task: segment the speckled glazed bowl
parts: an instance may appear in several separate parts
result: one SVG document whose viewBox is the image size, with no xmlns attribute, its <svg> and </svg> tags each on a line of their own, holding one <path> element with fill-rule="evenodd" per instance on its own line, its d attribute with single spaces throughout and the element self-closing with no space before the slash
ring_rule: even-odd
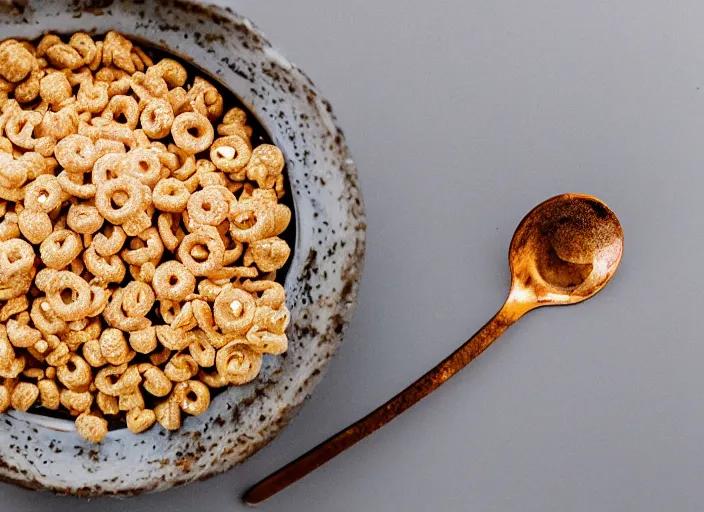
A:
<svg viewBox="0 0 704 512">
<path fill-rule="evenodd" d="M 0 416 L 0 479 L 27 487 L 81 495 L 127 495 L 160 490 L 202 479 L 233 467 L 266 444 L 288 423 L 299 406 L 315 387 L 338 344 L 354 307 L 364 252 L 364 213 L 354 164 L 328 105 L 305 74 L 274 49 L 264 36 L 247 20 L 231 12 L 181 1 L 43 0 L 16 1 L 0 0 L 0 38 L 35 38 L 49 31 L 69 33 L 81 30 L 103 34 L 112 29 L 149 42 L 196 64 L 238 95 L 284 153 L 295 207 L 296 237 L 292 260 L 285 283 L 292 318 L 287 355 L 267 358 L 260 378 L 250 385 L 231 388 L 215 397 L 208 411 L 199 417 L 186 417 L 181 431 L 170 433 L 158 426 L 137 436 L 124 429 L 111 431 L 101 445 L 90 445 L 77 435 L 72 422 L 16 412 Z"/>
</svg>

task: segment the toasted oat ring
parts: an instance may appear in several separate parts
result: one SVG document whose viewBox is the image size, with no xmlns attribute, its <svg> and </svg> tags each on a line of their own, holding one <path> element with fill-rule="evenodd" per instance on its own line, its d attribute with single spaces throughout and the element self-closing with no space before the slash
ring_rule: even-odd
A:
<svg viewBox="0 0 704 512">
<path fill-rule="evenodd" d="M 92 182 L 96 187 L 108 181 L 115 179 L 119 176 L 122 162 L 125 157 L 120 154 L 110 153 L 98 158 L 93 167 L 92 176 Z"/>
<path fill-rule="evenodd" d="M 153 150 L 145 148 L 137 148 L 128 152 L 126 158 L 123 158 L 120 168 L 120 174 L 126 174 L 135 178 L 142 183 L 152 187 L 160 180 L 161 166 L 157 153 Z"/>
<path fill-rule="evenodd" d="M 124 278 L 126 271 L 125 265 L 122 260 L 118 255 L 102 256 L 97 253 L 93 245 L 92 245 L 83 252 L 83 260 L 89 272 L 107 283 L 113 282 L 120 283 Z"/>
<path fill-rule="evenodd" d="M 45 174 L 39 176 L 25 187 L 25 199 L 24 206 L 29 210 L 38 212 L 47 213 L 57 207 L 61 203 L 62 191 L 61 187 L 56 177 L 50 174 Z"/>
<path fill-rule="evenodd" d="M 68 194 L 83 199 L 89 199 L 95 196 L 96 190 L 96 186 L 92 183 L 84 183 L 83 173 L 70 173 L 64 169 L 58 176 L 57 179 L 60 186 L 63 191 Z"/>
<path fill-rule="evenodd" d="M 216 366 L 219 375 L 233 385 L 242 385 L 254 380 L 259 373 L 263 356 L 241 342 L 245 340 L 236 340 L 229 343 L 222 348 L 218 350 L 216 357 Z"/>
<path fill-rule="evenodd" d="M 172 126 L 171 131 L 175 144 L 184 151 L 189 154 L 196 154 L 208 149 L 213 142 L 214 136 L 214 130 L 212 125 L 208 118 L 200 114 L 193 112 L 185 112 L 177 116 L 174 121 Z M 195 130 L 195 135 L 190 132 Z"/>
<path fill-rule="evenodd" d="M 231 135 L 233 136 L 221 137 L 215 140 L 210 149 L 210 158 L 214 165 L 221 171 L 228 173 L 235 173 L 241 170 L 246 166 L 250 159 L 252 154 L 251 148 L 247 140 L 237 135 Z"/>
<path fill-rule="evenodd" d="M 248 243 L 268 237 L 273 230 L 275 225 L 274 216 L 273 212 L 264 201 L 254 200 L 250 199 L 241 201 L 232 206 L 229 217 L 232 222 L 230 228 L 230 232 L 235 240 Z"/>
<path fill-rule="evenodd" d="M 76 233 L 67 229 L 60 229 L 55 231 L 40 244 L 40 256 L 45 265 L 50 269 L 59 270 L 63 269 L 69 265 L 80 253 L 83 248 L 83 245 L 80 236 Z"/>
<path fill-rule="evenodd" d="M 187 206 L 190 219 L 196 223 L 213 226 L 217 226 L 227 218 L 229 211 L 229 205 L 225 200 L 219 190 L 208 187 L 190 195 Z"/>
<path fill-rule="evenodd" d="M 57 160 L 62 167 L 69 172 L 75 173 L 80 172 L 87 172 L 91 170 L 96 161 L 97 155 L 93 141 L 84 135 L 72 134 L 57 142 L 54 153 Z"/>
<path fill-rule="evenodd" d="M 175 119 L 173 109 L 170 103 L 163 99 L 157 98 L 153 98 L 147 102 L 140 116 L 141 127 L 148 136 L 153 139 L 160 139 L 168 136 L 170 132 Z"/>
<path fill-rule="evenodd" d="M 116 95 L 111 98 L 106 108 L 102 113 L 102 117 L 109 119 L 127 127 L 132 130 L 136 129 L 139 119 L 139 107 L 136 100 L 130 96 L 120 95 Z"/>
<path fill-rule="evenodd" d="M 62 319 L 56 315 L 46 297 L 39 297 L 33 301 L 30 313 L 30 317 L 35 327 L 45 335 L 50 335 L 59 333 L 65 331 L 68 327 L 67 323 Z"/>
<path fill-rule="evenodd" d="M 96 252 L 100 255 L 104 257 L 110 256 L 118 253 L 122 248 L 126 240 L 127 236 L 122 227 L 109 224 L 105 228 L 103 233 L 99 233 L 94 236 L 91 247 L 94 247 Z"/>
<path fill-rule="evenodd" d="M 69 271 L 60 271 L 55 274 L 53 281 L 50 285 L 49 292 L 47 298 L 51 307 L 58 316 L 67 321 L 72 321 L 79 320 L 85 317 L 91 302 L 91 294 L 89 284 L 79 276 Z"/>
<path fill-rule="evenodd" d="M 151 309 L 155 301 L 155 295 L 152 287 L 145 283 L 137 281 L 131 281 L 124 289 L 122 300 L 122 307 L 127 316 L 133 318 L 145 317 Z"/>
<path fill-rule="evenodd" d="M 159 299 L 164 299 L 172 301 L 183 301 L 185 297 L 194 292 L 196 283 L 195 276 L 182 264 L 175 260 L 171 260 L 163 263 L 157 267 L 152 281 L 152 285 Z"/>
<path fill-rule="evenodd" d="M 124 289 L 120 288 L 115 291 L 111 299 L 103 313 L 103 317 L 109 326 L 125 331 L 136 331 L 145 329 L 151 326 L 151 321 L 145 317 L 129 317 L 124 313 L 123 304 Z"/>
<path fill-rule="evenodd" d="M 144 200 L 144 192 L 138 180 L 129 176 L 120 176 L 117 178 L 98 185 L 96 196 L 96 206 L 105 219 L 114 224 L 123 224 L 136 214 L 142 210 L 142 204 Z M 121 206 L 117 208 L 111 205 L 115 194 L 121 192 L 127 196 L 125 203 Z"/>
<path fill-rule="evenodd" d="M 67 216 L 67 225 L 74 231 L 81 234 L 92 234 L 96 232 L 102 227 L 104 220 L 95 206 L 84 204 L 73 204 L 69 209 Z"/>
<path fill-rule="evenodd" d="M 204 228 L 194 233 L 191 233 L 185 236 L 178 249 L 178 256 L 181 261 L 194 276 L 201 276 L 213 271 L 222 266 L 225 248 L 223 242 L 215 228 L 208 229 Z M 206 245 L 208 253 L 206 261 L 197 261 L 190 253 L 198 245 Z"/>
<path fill-rule="evenodd" d="M 215 322 L 225 334 L 245 334 L 253 322 L 256 306 L 253 297 L 245 291 L 238 288 L 231 288 L 222 291 L 215 300 L 213 307 L 213 311 Z"/>
<path fill-rule="evenodd" d="M 168 178 L 159 181 L 153 191 L 152 198 L 155 207 L 160 210 L 165 212 L 178 213 L 182 212 L 186 207 L 190 197 L 191 196 L 183 182 L 175 178 Z"/>
<path fill-rule="evenodd" d="M 29 271 L 34 266 L 35 254 L 31 245 L 22 239 L 17 238 L 0 242 L 0 275 L 9 276 Z"/>
</svg>

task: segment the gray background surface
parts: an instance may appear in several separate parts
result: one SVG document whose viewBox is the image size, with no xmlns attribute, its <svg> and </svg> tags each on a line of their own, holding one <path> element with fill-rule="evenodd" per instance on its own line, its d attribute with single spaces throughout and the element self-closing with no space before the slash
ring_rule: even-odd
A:
<svg viewBox="0 0 704 512">
<path fill-rule="evenodd" d="M 506 253 L 515 225 L 530 208 L 547 197 L 566 191 L 591 193 L 605 200 L 620 217 L 626 234 L 626 250 L 619 274 L 597 298 L 576 307 L 534 311 L 440 391 L 389 426 L 262 507 L 263 511 L 520 511 L 701 510 L 704 506 L 704 370 L 704 345 L 698 322 L 704 279 L 701 189 L 704 185 L 704 8 L 703 2 L 611 1 L 397 1 L 329 2 L 308 0 L 263 2 L 243 1 L 228 4 L 253 19 L 286 54 L 308 72 L 331 101 L 358 163 L 368 214 L 368 254 L 356 317 L 326 378 L 291 427 L 244 465 L 212 480 L 160 494 L 128 500 L 76 500 L 3 487 L 0 510 L 70 512 L 246 510 L 237 497 L 251 484 L 386 400 L 468 338 L 502 304 L 508 284 Z"/>
</svg>

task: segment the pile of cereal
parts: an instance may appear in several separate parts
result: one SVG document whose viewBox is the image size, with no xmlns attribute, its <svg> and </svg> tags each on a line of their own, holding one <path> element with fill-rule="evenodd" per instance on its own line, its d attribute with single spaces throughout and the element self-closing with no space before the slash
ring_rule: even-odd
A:
<svg viewBox="0 0 704 512">
<path fill-rule="evenodd" d="M 284 195 L 283 155 L 277 147 L 263 143 L 253 149 L 244 111 L 234 107 L 226 113 L 219 89 L 201 77 L 190 77 L 183 65 L 167 57 L 154 64 L 147 53 L 114 31 L 97 41 L 85 33 L 74 33 L 67 42 L 56 35 L 46 35 L 36 45 L 11 39 L 0 43 L 0 359 L 0 409 L 26 411 L 33 406 L 74 415 L 79 434 L 96 443 L 108 433 L 108 419 L 122 420 L 133 433 L 143 432 L 157 422 L 167 429 L 179 429 L 183 413 L 197 415 L 209 408 L 211 389 L 251 382 L 259 373 L 263 353 L 280 354 L 287 349 L 286 329 L 289 319 L 283 287 L 274 280 L 291 253 L 287 243 L 279 237 L 290 223 L 291 210 L 277 201 Z"/>
</svg>

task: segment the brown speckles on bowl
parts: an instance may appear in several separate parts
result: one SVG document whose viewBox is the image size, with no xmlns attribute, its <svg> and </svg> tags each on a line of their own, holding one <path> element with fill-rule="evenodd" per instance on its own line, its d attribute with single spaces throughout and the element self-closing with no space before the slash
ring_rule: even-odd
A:
<svg viewBox="0 0 704 512">
<path fill-rule="evenodd" d="M 230 389 L 215 398 L 209 410 L 201 416 L 187 418 L 181 431 L 172 433 L 157 427 L 140 436 L 123 429 L 110 432 L 104 442 L 96 447 L 81 440 L 69 422 L 30 414 L 15 413 L 0 417 L 0 479 L 30 488 L 87 496 L 102 495 L 126 495 L 159 490 L 202 479 L 231 468 L 264 446 L 287 424 L 321 378 L 354 309 L 364 252 L 364 212 L 354 164 L 329 106 L 306 75 L 273 48 L 263 35 L 248 21 L 228 11 L 181 1 L 152 1 L 68 0 L 15 2 L 0 0 L 0 19 L 3 37 L 37 37 L 46 31 L 103 33 L 114 28 L 132 37 L 153 42 L 194 63 L 235 92 L 268 131 L 272 141 L 283 149 L 295 207 L 296 236 L 295 251 L 285 282 L 292 319 L 288 354 L 267 358 L 260 378 L 250 385 Z"/>
</svg>

